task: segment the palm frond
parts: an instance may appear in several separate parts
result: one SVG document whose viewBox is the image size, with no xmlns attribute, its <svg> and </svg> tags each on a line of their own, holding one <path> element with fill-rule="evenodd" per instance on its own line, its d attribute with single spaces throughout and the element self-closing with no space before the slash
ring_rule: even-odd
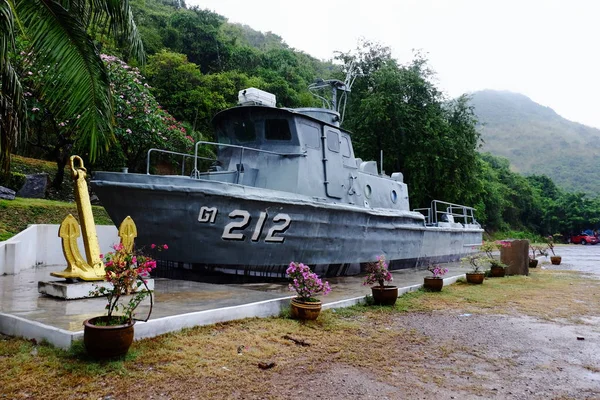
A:
<svg viewBox="0 0 600 400">
<path fill-rule="evenodd" d="M 129 0 L 62 0 L 65 7 L 72 15 L 76 15 L 86 26 L 107 27 L 111 35 L 121 43 L 128 47 L 130 55 L 137 59 L 142 65 L 145 61 L 145 55 L 141 36 L 135 23 L 131 9 Z"/>
<path fill-rule="evenodd" d="M 47 72 L 40 90 L 49 108 L 57 118 L 64 120 L 70 119 L 77 125 L 79 133 L 77 140 L 79 144 L 88 148 L 91 160 L 100 154 L 114 139 L 112 131 L 112 119 L 113 109 L 107 73 L 96 48 L 86 31 L 85 25 L 58 2 L 53 0 L 15 0 L 16 8 L 36 55 L 36 63 L 47 66 Z"/>
<path fill-rule="evenodd" d="M 18 77 L 10 62 L 9 53 L 14 50 L 14 11 L 13 4 L 8 0 L 0 0 L 0 169 L 7 175 L 10 167 L 10 154 L 13 146 L 17 144 L 19 138 L 24 130 L 24 126 L 26 122 L 26 106 L 24 101 L 22 87 Z"/>
</svg>

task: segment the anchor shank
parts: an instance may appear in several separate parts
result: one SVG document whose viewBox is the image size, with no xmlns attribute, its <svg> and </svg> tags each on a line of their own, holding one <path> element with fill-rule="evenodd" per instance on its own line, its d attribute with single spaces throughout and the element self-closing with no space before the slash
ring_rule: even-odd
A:
<svg viewBox="0 0 600 400">
<path fill-rule="evenodd" d="M 71 157 L 72 176 L 75 182 L 75 194 L 78 212 L 80 219 L 80 224 L 82 231 L 83 239 L 87 261 L 89 265 L 95 269 L 99 267 L 101 268 L 100 251 L 92 210 L 91 204 L 88 192 L 88 188 L 86 180 L 86 170 L 80 157 L 76 156 Z M 74 167 L 74 159 L 79 159 L 81 167 Z"/>
</svg>

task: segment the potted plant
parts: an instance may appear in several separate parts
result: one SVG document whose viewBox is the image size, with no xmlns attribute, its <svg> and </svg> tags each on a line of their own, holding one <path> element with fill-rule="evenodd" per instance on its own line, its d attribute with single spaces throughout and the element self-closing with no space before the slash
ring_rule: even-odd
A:
<svg viewBox="0 0 600 400">
<path fill-rule="evenodd" d="M 126 354 L 133 340 L 133 328 L 135 321 L 141 320 L 134 318 L 136 309 L 145 298 L 150 296 L 150 307 L 147 317 L 143 321 L 147 321 L 151 315 L 153 304 L 152 294 L 148 287 L 146 280 L 150 273 L 156 266 L 156 261 L 140 252 L 129 251 L 120 243 L 113 246 L 113 250 L 105 255 L 100 255 L 104 262 L 106 274 L 105 280 L 110 283 L 109 287 L 103 286 L 98 286 L 90 292 L 90 296 L 106 296 L 107 300 L 106 309 L 107 315 L 92 318 L 84 321 L 84 344 L 87 351 L 91 356 L 100 358 L 120 356 Z M 152 244 L 152 248 L 167 249 L 167 245 L 157 246 Z"/>
<path fill-rule="evenodd" d="M 475 253 L 469 255 L 460 260 L 463 262 L 468 262 L 472 269 L 471 272 L 466 272 L 466 279 L 468 283 L 477 284 L 482 284 L 485 278 L 485 274 L 482 269 L 482 265 L 487 259 L 483 253 Z"/>
<path fill-rule="evenodd" d="M 554 250 L 554 237 L 550 234 L 547 238 L 547 248 L 551 251 L 552 255 L 550 258 L 553 265 L 560 265 L 562 260 L 562 257 L 557 255 L 556 254 Z"/>
<path fill-rule="evenodd" d="M 423 288 L 429 291 L 441 291 L 444 283 L 443 279 L 443 275 L 444 275 L 448 272 L 448 268 L 443 268 L 438 264 L 433 264 L 428 267 L 428 270 L 434 275 L 430 277 L 424 277 L 424 283 Z"/>
<path fill-rule="evenodd" d="M 378 286 L 373 286 L 371 287 L 373 299 L 375 305 L 394 305 L 398 297 L 398 287 L 390 285 L 386 286 L 384 282 L 389 282 L 393 280 L 392 274 L 388 270 L 388 265 L 385 261 L 385 257 L 382 255 L 377 257 L 377 261 L 368 264 L 366 269 L 367 275 L 362 285 L 371 285 L 378 282 Z"/>
<path fill-rule="evenodd" d="M 480 250 L 484 252 L 486 260 L 490 263 L 490 270 L 489 277 L 503 277 L 506 275 L 506 271 L 507 265 L 503 263 L 495 257 L 494 252 L 503 248 L 507 248 L 511 247 L 511 242 L 502 240 L 493 242 L 489 241 L 483 241 Z"/>
<path fill-rule="evenodd" d="M 531 244 L 530 247 L 531 252 L 531 256 L 529 258 L 529 268 L 536 268 L 539 260 L 535 257 L 540 256 L 546 256 L 548 255 L 546 251 L 545 250 L 545 246 L 533 244 Z"/>
<path fill-rule="evenodd" d="M 291 315 L 293 319 L 310 320 L 315 320 L 318 316 L 321 310 L 321 301 L 313 297 L 320 293 L 327 295 L 332 290 L 328 282 L 323 283 L 316 273 L 312 272 L 308 266 L 301 263 L 291 262 L 286 272 L 287 276 L 293 281 L 289 285 L 290 290 L 296 291 L 297 296 L 291 300 Z"/>
</svg>

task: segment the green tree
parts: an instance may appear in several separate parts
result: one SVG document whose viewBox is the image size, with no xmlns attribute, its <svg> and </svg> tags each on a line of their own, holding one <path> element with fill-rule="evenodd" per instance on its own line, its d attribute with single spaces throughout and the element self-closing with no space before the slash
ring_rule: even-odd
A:
<svg viewBox="0 0 600 400">
<path fill-rule="evenodd" d="M 479 135 L 475 127 L 476 119 L 465 95 L 451 102 L 446 102 L 442 94 L 433 83 L 433 73 L 427 64 L 427 60 L 418 53 L 409 65 L 400 66 L 392 59 L 388 48 L 367 42 L 354 55 L 344 54 L 339 57 L 345 63 L 345 69 L 356 67 L 361 74 L 353 88 L 347 115 L 343 125 L 354 133 L 355 150 L 359 157 L 367 159 L 379 159 L 380 151 L 384 149 L 384 170 L 388 172 L 400 171 L 404 173 L 405 180 L 411 189 L 411 204 L 415 207 L 427 206 L 434 198 L 454 202 L 465 202 L 474 198 L 471 186 L 476 179 L 478 163 L 476 150 L 479 143 Z"/>
<path fill-rule="evenodd" d="M 11 54 L 14 50 L 15 37 L 19 34 L 26 38 L 31 46 L 30 51 L 35 58 L 37 65 L 51 65 L 39 90 L 47 106 L 58 119 L 77 118 L 78 143 L 87 149 L 92 160 L 113 141 L 112 126 L 112 107 L 108 77 L 97 48 L 87 30 L 94 27 L 106 28 L 115 38 L 128 44 L 130 53 L 139 59 L 143 60 L 143 47 L 127 1 L 105 0 L 83 0 L 67 2 L 56 0 L 0 0 L 0 121 L 0 163 L 5 173 L 8 173 L 12 146 L 23 131 L 26 112 L 21 84 L 11 62 Z"/>
</svg>

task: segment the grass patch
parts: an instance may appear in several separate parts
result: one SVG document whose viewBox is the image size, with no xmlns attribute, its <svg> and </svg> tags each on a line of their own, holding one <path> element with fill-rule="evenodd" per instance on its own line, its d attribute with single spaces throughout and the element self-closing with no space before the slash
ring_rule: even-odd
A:
<svg viewBox="0 0 600 400">
<path fill-rule="evenodd" d="M 0 240 L 6 240 L 23 230 L 30 224 L 60 224 L 67 215 L 71 214 L 78 220 L 77 209 L 75 203 L 57 201 L 41 199 L 35 199 L 15 198 L 15 200 L 0 200 Z M 112 225 L 112 222 L 103 207 L 97 206 L 92 206 L 95 223 L 102 225 Z"/>
<path fill-rule="evenodd" d="M 0 397 L 15 398 L 101 398 L 108 395 L 135 399 L 161 395 L 168 398 L 287 398 L 272 393 L 281 393 L 282 384 L 292 385 L 294 377 L 322 373 L 335 364 L 371 373 L 378 371 L 376 379 L 391 384 L 401 384 L 403 374 L 415 374 L 423 383 L 434 382 L 425 370 L 436 357 L 454 357 L 459 348 L 445 346 L 439 340 L 402 326 L 402 318 L 409 313 L 455 314 L 459 313 L 525 315 L 554 320 L 582 320 L 582 316 L 598 316 L 600 312 L 599 280 L 577 272 L 540 270 L 527 277 L 519 276 L 486 280 L 483 285 L 456 284 L 446 287 L 439 293 L 419 291 L 402 295 L 394 307 L 378 307 L 363 305 L 324 311 L 316 321 L 300 322 L 286 317 L 255 318 L 194 328 L 134 343 L 130 354 L 120 360 L 96 361 L 88 358 L 80 343 L 68 351 L 13 338 L 0 339 L 0 365 L 4 366 L 0 379 Z M 275 362 L 276 366 L 268 371 L 257 368 L 259 362 Z M 305 346 L 298 345 L 288 337 L 300 339 L 311 345 Z"/>
<path fill-rule="evenodd" d="M 25 157 L 16 155 L 11 155 L 11 172 L 15 173 L 26 174 L 47 173 L 51 182 L 53 181 L 57 173 L 57 166 L 55 162 Z M 49 187 L 47 191 L 48 198 L 52 200 L 67 201 L 73 201 L 74 197 L 74 187 L 73 182 L 70 176 L 70 169 L 68 165 L 65 168 L 65 175 L 61 189 L 57 190 Z"/>
<path fill-rule="evenodd" d="M 0 200 L 0 241 L 6 240 L 25 229 L 30 224 L 60 224 L 67 215 L 72 214 L 78 220 L 77 208 L 73 201 L 74 195 L 74 189 L 69 167 L 66 167 L 63 184 L 60 190 L 49 188 L 47 192 L 48 199 L 33 199 L 17 198 L 11 201 L 7 200 Z M 56 163 L 42 160 L 13 155 L 11 155 L 11 172 L 23 174 L 48 173 L 51 182 L 56 175 L 57 171 Z M 101 225 L 109 225 L 113 224 L 103 207 L 97 206 L 92 206 L 95 222 Z"/>
</svg>

